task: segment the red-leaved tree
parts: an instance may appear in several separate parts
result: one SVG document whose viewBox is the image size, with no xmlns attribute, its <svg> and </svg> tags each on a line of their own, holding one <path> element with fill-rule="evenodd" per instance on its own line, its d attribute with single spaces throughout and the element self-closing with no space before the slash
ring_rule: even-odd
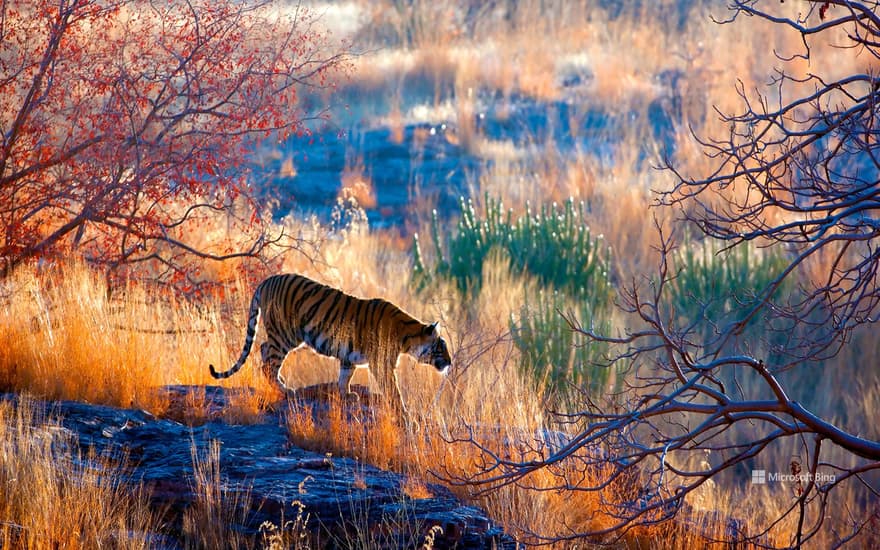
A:
<svg viewBox="0 0 880 550">
<path fill-rule="evenodd" d="M 193 283 L 198 259 L 222 259 L 245 256 L 261 257 L 274 246 L 296 246 L 296 241 L 279 232 L 270 234 L 266 216 L 257 206 L 248 173 L 248 156 L 258 141 L 304 131 L 304 120 L 316 114 L 303 112 L 298 96 L 306 86 L 327 87 L 346 57 L 328 49 L 327 36 L 316 29 L 314 18 L 297 6 L 272 11 L 265 2 L 245 3 L 226 0 L 8 0 L 0 3 L 0 234 L 0 270 L 5 275 L 27 260 L 73 253 L 112 272 L 137 263 L 158 279 L 184 289 Z M 203 224 L 221 215 L 232 240 L 208 246 L 199 236 Z"/>
</svg>

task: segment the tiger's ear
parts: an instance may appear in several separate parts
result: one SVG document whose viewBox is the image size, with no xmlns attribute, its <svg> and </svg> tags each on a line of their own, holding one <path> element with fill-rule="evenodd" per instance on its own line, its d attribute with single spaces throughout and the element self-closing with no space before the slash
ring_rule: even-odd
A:
<svg viewBox="0 0 880 550">
<path fill-rule="evenodd" d="M 439 322 L 436 322 L 429 324 L 426 330 L 426 333 L 433 334 L 438 334 L 439 332 L 440 327 L 439 326 Z"/>
</svg>

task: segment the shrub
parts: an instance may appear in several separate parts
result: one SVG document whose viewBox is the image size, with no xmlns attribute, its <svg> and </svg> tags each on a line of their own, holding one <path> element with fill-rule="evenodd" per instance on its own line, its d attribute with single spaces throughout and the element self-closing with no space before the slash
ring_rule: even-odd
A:
<svg viewBox="0 0 880 550">
<path fill-rule="evenodd" d="M 461 214 L 454 231 L 443 232 L 435 212 L 431 226 L 431 237 L 437 260 L 431 267 L 425 264 L 417 234 L 413 242 L 414 281 L 423 287 L 436 279 L 452 280 L 462 293 L 476 295 L 482 286 L 483 268 L 493 250 L 499 251 L 513 274 L 530 276 L 540 284 L 537 292 L 526 296 L 518 314 L 511 314 L 510 326 L 515 342 L 522 355 L 522 368 L 532 376 L 556 390 L 564 390 L 568 383 L 580 385 L 588 384 L 590 390 L 599 389 L 607 380 L 609 372 L 598 364 L 603 350 L 597 343 L 589 343 L 572 331 L 560 312 L 570 311 L 583 323 L 606 325 L 613 291 L 609 270 L 611 249 L 603 246 L 602 236 L 593 236 L 586 221 L 588 211 L 585 204 L 567 200 L 561 207 L 555 203 L 541 206 L 536 213 L 527 205 L 525 214 L 515 218 L 512 210 L 504 211 L 501 202 L 486 196 L 483 209 L 477 209 L 471 200 L 460 199 Z"/>
<path fill-rule="evenodd" d="M 726 250 L 716 242 L 695 242 L 687 235 L 674 257 L 675 277 L 670 286 L 672 303 L 679 318 L 705 322 L 700 323 L 701 336 L 706 344 L 723 328 L 723 324 L 737 321 L 758 303 L 760 295 L 788 264 L 784 255 L 773 248 L 760 248 L 754 244 L 747 242 Z M 773 330 L 760 334 L 752 333 L 761 316 L 757 315 L 747 325 L 745 334 L 753 341 L 762 340 L 772 349 Z M 774 298 L 789 297 L 795 290 L 794 284 L 787 280 L 774 294 Z"/>
<path fill-rule="evenodd" d="M 564 394 L 573 386 L 585 389 L 592 393 L 601 390 L 609 380 L 609 370 L 605 356 L 607 346 L 590 340 L 584 336 L 573 331 L 562 315 L 573 316 L 580 320 L 597 319 L 597 330 L 607 333 L 611 329 L 606 315 L 596 316 L 587 301 L 570 299 L 558 291 L 541 288 L 534 297 L 527 294 L 518 317 L 511 315 L 510 325 L 514 340 L 522 355 L 522 367 L 531 374 L 539 385 Z"/>
<path fill-rule="evenodd" d="M 486 196 L 484 209 L 480 213 L 470 199 L 460 199 L 461 214 L 454 233 L 441 236 L 440 224 L 435 211 L 432 221 L 431 236 L 438 259 L 432 269 L 425 265 L 417 235 L 414 240 L 415 280 L 423 284 L 436 276 L 453 280 L 462 292 L 479 291 L 484 261 L 492 247 L 501 248 L 509 254 L 511 271 L 517 274 L 527 273 L 533 275 L 542 285 L 553 288 L 594 305 L 607 302 L 611 296 L 612 288 L 609 274 L 610 250 L 602 246 L 602 236 L 593 237 L 586 221 L 587 208 L 583 202 L 566 201 L 561 208 L 556 204 L 542 205 L 536 214 L 527 205 L 525 214 L 514 219 L 512 210 L 504 212 L 501 202 Z"/>
</svg>

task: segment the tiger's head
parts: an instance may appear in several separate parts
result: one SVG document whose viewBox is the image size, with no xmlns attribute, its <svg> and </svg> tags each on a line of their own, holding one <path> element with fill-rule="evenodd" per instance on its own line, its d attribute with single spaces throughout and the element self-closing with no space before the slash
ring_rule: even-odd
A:
<svg viewBox="0 0 880 550">
<path fill-rule="evenodd" d="M 417 358 L 419 362 L 429 364 L 445 375 L 452 363 L 446 342 L 439 334 L 438 323 L 435 322 L 424 327 L 414 343 L 410 349 L 410 353 Z"/>
</svg>

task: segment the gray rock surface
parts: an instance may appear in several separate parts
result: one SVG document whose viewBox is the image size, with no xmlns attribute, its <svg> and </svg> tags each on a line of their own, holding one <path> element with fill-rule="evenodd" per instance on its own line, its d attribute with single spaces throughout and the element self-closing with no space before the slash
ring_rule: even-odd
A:
<svg viewBox="0 0 880 550">
<path fill-rule="evenodd" d="M 74 402 L 39 402 L 49 413 L 60 416 L 62 425 L 76 436 L 80 447 L 111 457 L 128 456 L 127 480 L 146 485 L 156 507 L 167 507 L 168 532 L 155 537 L 157 547 L 177 548 L 176 531 L 183 513 L 195 500 L 193 455 L 205 457 L 213 440 L 220 443 L 220 469 L 225 497 L 232 502 L 236 494 L 250 494 L 248 508 L 233 516 L 244 518 L 230 529 L 254 535 L 265 520 L 278 525 L 297 516 L 294 501 L 302 502 L 309 517 L 307 529 L 320 539 L 321 547 L 336 548 L 358 547 L 365 538 L 381 548 L 419 548 L 432 527 L 440 526 L 433 548 L 515 548 L 514 542 L 479 509 L 463 504 L 441 485 L 428 485 L 429 498 L 411 498 L 403 491 L 405 477 L 345 458 L 324 455 L 292 446 L 288 441 L 284 409 L 270 413 L 258 424 L 234 425 L 215 419 L 193 427 L 138 411 Z M 230 396 L 222 387 L 163 387 L 176 400 L 203 394 L 211 409 L 220 411 Z M 12 394 L 3 398 L 16 400 Z"/>
</svg>

